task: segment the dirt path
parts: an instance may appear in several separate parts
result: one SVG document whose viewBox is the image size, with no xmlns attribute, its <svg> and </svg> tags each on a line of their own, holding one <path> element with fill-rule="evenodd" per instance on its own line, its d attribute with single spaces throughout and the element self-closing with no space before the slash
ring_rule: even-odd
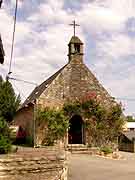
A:
<svg viewBox="0 0 135 180">
<path fill-rule="evenodd" d="M 69 180 L 135 180 L 135 154 L 127 153 L 125 154 L 126 160 L 115 160 L 105 159 L 100 157 L 96 157 L 88 155 L 71 155 L 71 159 L 69 169 Z"/>
</svg>

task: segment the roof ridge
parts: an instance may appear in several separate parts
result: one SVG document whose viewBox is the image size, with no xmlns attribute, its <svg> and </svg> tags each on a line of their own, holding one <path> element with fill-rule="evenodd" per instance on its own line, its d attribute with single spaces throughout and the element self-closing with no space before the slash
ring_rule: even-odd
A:
<svg viewBox="0 0 135 180">
<path fill-rule="evenodd" d="M 24 102 L 21 107 L 21 108 L 27 105 L 39 97 L 42 93 L 48 86 L 48 85 L 52 84 L 51 83 L 59 74 L 68 64 L 65 65 L 60 69 L 53 74 L 53 75 L 48 78 L 38 86 L 36 87 L 35 88 L 32 92 Z"/>
</svg>

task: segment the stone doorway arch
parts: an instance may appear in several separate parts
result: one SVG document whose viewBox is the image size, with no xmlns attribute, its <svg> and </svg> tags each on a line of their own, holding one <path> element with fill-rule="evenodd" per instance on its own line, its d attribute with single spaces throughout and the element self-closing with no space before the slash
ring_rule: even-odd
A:
<svg viewBox="0 0 135 180">
<path fill-rule="evenodd" d="M 69 120 L 70 126 L 68 132 L 68 144 L 84 144 L 84 123 L 81 116 L 79 115 L 74 115 L 70 120 L 70 122 Z"/>
</svg>

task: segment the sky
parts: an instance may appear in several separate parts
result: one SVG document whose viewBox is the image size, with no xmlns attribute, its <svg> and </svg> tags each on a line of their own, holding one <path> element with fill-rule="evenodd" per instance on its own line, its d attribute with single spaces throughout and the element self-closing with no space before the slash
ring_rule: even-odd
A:
<svg viewBox="0 0 135 180">
<path fill-rule="evenodd" d="M 68 54 L 68 43 L 73 34 L 73 29 L 70 25 L 74 19 L 81 26 L 76 28 L 76 34 L 84 43 L 84 62 L 94 74 L 100 82 L 106 89 L 110 95 L 121 101 L 126 114 L 135 116 L 135 0 L 57 0 L 19 0 L 16 28 L 14 51 L 10 77 L 21 79 L 27 81 L 33 82 L 36 84 L 29 84 L 11 80 L 16 93 L 20 93 L 23 102 L 37 84 L 39 84 L 68 62 L 67 52 Z M 15 4 L 15 0 L 4 0 L 0 14 L 0 31 L 2 38 L 5 51 L 5 61 L 4 65 L 0 65 L 0 73 L 4 77 L 6 76 L 9 70 L 9 64 L 13 29 L 13 25 Z"/>
</svg>

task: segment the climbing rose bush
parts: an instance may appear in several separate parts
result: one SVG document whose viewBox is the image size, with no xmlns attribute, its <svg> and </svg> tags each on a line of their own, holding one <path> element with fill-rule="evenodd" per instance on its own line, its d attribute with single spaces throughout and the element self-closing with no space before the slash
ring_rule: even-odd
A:
<svg viewBox="0 0 135 180">
<path fill-rule="evenodd" d="M 123 119 L 121 104 L 117 104 L 116 102 L 112 102 L 112 104 L 108 107 L 103 106 L 101 102 L 101 98 L 94 92 L 90 92 L 92 93 L 87 93 L 82 99 L 77 101 L 66 103 L 63 108 L 63 109 L 65 113 L 69 120 L 70 119 L 75 115 L 79 115 L 84 118 L 83 119 L 85 122 L 85 128 L 87 132 L 88 136 L 89 145 L 94 146 L 100 146 L 107 145 L 111 143 L 116 141 L 119 134 L 122 130 L 124 122 L 124 117 Z"/>
</svg>

